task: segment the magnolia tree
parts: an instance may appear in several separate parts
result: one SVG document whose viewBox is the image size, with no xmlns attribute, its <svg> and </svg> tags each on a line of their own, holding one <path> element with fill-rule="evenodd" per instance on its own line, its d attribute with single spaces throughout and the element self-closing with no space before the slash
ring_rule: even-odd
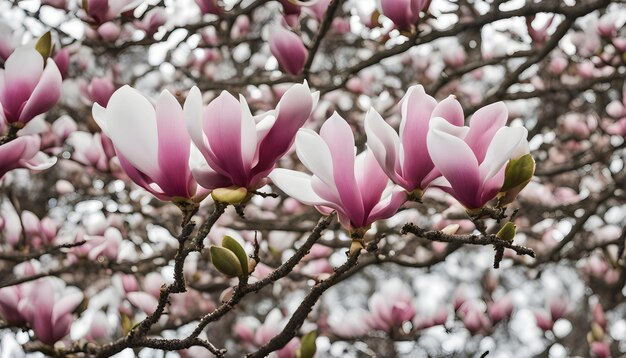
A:
<svg viewBox="0 0 626 358">
<path fill-rule="evenodd" d="M 0 2 L 0 349 L 4 356 L 116 356 L 247 357 L 619 357 L 626 352 L 625 290 L 626 154 L 626 5 L 623 1 L 419 0 L 242 0 L 238 1 L 27 0 Z"/>
</svg>

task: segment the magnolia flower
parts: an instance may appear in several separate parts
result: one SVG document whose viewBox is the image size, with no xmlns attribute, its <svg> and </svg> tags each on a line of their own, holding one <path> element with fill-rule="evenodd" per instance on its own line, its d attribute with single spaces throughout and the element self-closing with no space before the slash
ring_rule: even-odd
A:
<svg viewBox="0 0 626 358">
<path fill-rule="evenodd" d="M 419 15 L 421 11 L 426 11 L 430 4 L 430 0 L 381 0 L 380 2 L 382 13 L 391 20 L 392 20 L 397 27 L 401 29 L 410 29 L 413 24 L 419 19 Z"/>
<path fill-rule="evenodd" d="M 464 120 L 462 109 L 458 101 L 450 97 L 438 104 L 434 98 L 426 94 L 422 86 L 411 86 L 401 101 L 402 109 L 402 118 L 399 135 L 383 119 L 374 109 L 369 110 L 365 119 L 365 129 L 367 136 L 367 143 L 381 167 L 392 181 L 401 186 L 408 192 L 421 192 L 429 185 L 431 181 L 440 175 L 436 169 L 429 155 L 426 141 L 431 119 L 435 117 L 442 117 L 454 126 L 463 126 Z"/>
<path fill-rule="evenodd" d="M 18 303 L 18 310 L 22 316 L 26 318 L 38 339 L 44 343 L 51 345 L 63 338 L 70 332 L 70 328 L 73 321 L 72 313 L 83 300 L 83 294 L 77 290 L 69 290 L 64 288 L 62 292 L 56 292 L 52 283 L 49 279 L 42 279 L 34 282 L 27 295 Z"/>
<path fill-rule="evenodd" d="M 200 9 L 202 14 L 211 14 L 220 15 L 223 11 L 222 7 L 218 4 L 218 0 L 195 0 L 196 4 L 198 5 Z"/>
<path fill-rule="evenodd" d="M 207 195 L 207 191 L 199 188 L 191 173 L 190 162 L 191 140 L 184 127 L 185 114 L 175 97 L 169 91 L 164 90 L 154 105 L 136 90 L 128 86 L 123 86 L 112 95 L 106 108 L 95 103 L 93 107 L 93 117 L 103 131 L 111 140 L 123 169 L 134 182 L 148 191 L 161 200 L 178 202 L 190 200 L 198 203 Z"/>
<path fill-rule="evenodd" d="M 0 69 L 0 121 L 4 120 L 8 123 L 20 128 L 36 116 L 49 110 L 55 105 L 59 98 L 62 78 L 58 68 L 53 59 L 49 58 L 45 61 L 39 52 L 33 48 L 24 46 L 16 49 L 5 63 L 4 69 Z"/>
<path fill-rule="evenodd" d="M 57 157 L 49 157 L 44 153 L 39 151 L 41 140 L 39 136 L 23 136 L 15 139 L 7 143 L 0 145 L 0 178 L 9 171 L 18 168 L 27 168 L 33 170 L 43 170 L 49 168 L 56 163 Z"/>
<path fill-rule="evenodd" d="M 275 26 L 270 33 L 269 40 L 270 50 L 272 54 L 277 60 L 281 67 L 290 74 L 295 75 L 299 74 L 302 71 L 308 56 L 307 50 L 299 36 L 281 26 Z"/>
<path fill-rule="evenodd" d="M 477 209 L 482 207 L 499 193 L 504 183 L 505 165 L 510 159 L 517 158 L 529 152 L 526 129 L 522 127 L 505 127 L 508 115 L 507 108 L 501 101 L 480 109 L 471 117 L 470 127 L 459 127 L 454 125 L 442 118 L 433 118 L 427 137 L 427 146 L 433 162 L 444 178 L 439 178 L 433 184 L 449 193 L 468 209 Z"/>
<path fill-rule="evenodd" d="M 114 19 L 118 17 L 123 13 L 133 9 L 143 2 L 143 0 L 82 0 L 82 10 L 85 12 L 80 14 L 80 16 L 83 20 L 98 24 L 98 25 Z"/>
<path fill-rule="evenodd" d="M 310 129 L 301 129 L 296 136 L 296 151 L 301 162 L 312 172 L 313 176 L 300 172 L 284 169 L 276 169 L 270 176 L 275 185 L 288 195 L 307 205 L 315 205 L 321 213 L 328 215 L 336 209 L 340 221 L 345 228 L 350 229 L 368 228 L 375 220 L 388 218 L 395 214 L 406 198 L 404 191 L 389 185 L 389 180 L 369 149 L 355 157 L 354 136 L 349 124 L 335 112 L 322 126 L 319 135 Z"/>
<path fill-rule="evenodd" d="M 160 7 L 156 7 L 149 11 L 144 14 L 142 20 L 138 20 L 134 21 L 134 26 L 143 31 L 148 35 L 152 35 L 157 31 L 159 27 L 165 24 L 166 20 L 165 9 Z"/>
<path fill-rule="evenodd" d="M 367 320 L 372 328 L 385 331 L 389 331 L 392 328 L 400 328 L 404 322 L 411 321 L 415 315 L 416 311 L 413 305 L 409 287 L 396 277 L 383 284 L 380 290 L 372 295 L 368 303 L 370 314 Z"/>
<path fill-rule="evenodd" d="M 110 98 L 115 91 L 115 86 L 109 78 L 105 77 L 94 77 L 91 81 L 87 88 L 87 93 L 89 97 L 93 102 L 97 103 L 101 106 L 106 107 Z"/>
<path fill-rule="evenodd" d="M 18 309 L 18 305 L 21 299 L 28 295 L 31 285 L 29 282 L 24 284 L 5 287 L 0 289 L 0 316 L 2 316 L 6 322 L 12 325 L 22 325 L 26 323 L 27 319 L 22 315 Z"/>
<path fill-rule="evenodd" d="M 185 119 L 188 131 L 194 144 L 201 152 L 208 165 L 194 169 L 193 174 L 199 184 L 208 189 L 235 187 L 253 190 L 265 184 L 265 178 L 273 170 L 276 163 L 291 147 L 297 131 L 309 117 L 318 100 L 319 93 L 311 93 L 306 82 L 291 87 L 282 97 L 275 110 L 256 116 L 252 115 L 245 99 L 241 95 L 239 101 L 225 90 L 203 109 L 200 91 L 194 87 L 190 92 L 185 107 Z"/>
</svg>

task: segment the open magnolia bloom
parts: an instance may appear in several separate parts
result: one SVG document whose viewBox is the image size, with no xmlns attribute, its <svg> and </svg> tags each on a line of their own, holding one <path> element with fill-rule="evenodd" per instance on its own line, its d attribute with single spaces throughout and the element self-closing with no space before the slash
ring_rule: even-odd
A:
<svg viewBox="0 0 626 358">
<path fill-rule="evenodd" d="M 244 200 L 247 192 L 265 185 L 267 176 L 274 168 L 276 163 L 292 146 L 296 133 L 309 117 L 319 97 L 318 91 L 312 94 L 306 82 L 291 87 L 282 97 L 275 109 L 254 117 L 242 95 L 239 100 L 225 91 L 203 108 L 200 91 L 194 87 L 190 92 L 184 107 L 187 128 L 193 142 L 202 154 L 208 165 L 193 169 L 193 175 L 201 186 L 210 190 L 228 188 L 241 191 L 242 195 L 232 202 Z M 212 192 L 215 199 L 222 201 L 216 195 L 220 190 Z"/>
<path fill-rule="evenodd" d="M 44 153 L 39 151 L 41 140 L 39 136 L 25 136 L 19 137 L 7 143 L 0 145 L 0 179 L 9 171 L 18 168 L 27 168 L 33 170 L 43 170 L 49 168 L 56 163 L 57 158 L 48 156 Z"/>
<path fill-rule="evenodd" d="M 440 176 L 428 152 L 427 143 L 427 134 L 433 117 L 442 117 L 454 126 L 463 126 L 464 120 L 462 108 L 459 102 L 451 96 L 439 103 L 432 97 L 425 93 L 424 89 L 420 84 L 409 88 L 407 92 L 401 101 L 402 117 L 398 135 L 389 124 L 385 122 L 376 110 L 370 108 L 365 119 L 365 126 L 368 146 L 385 172 L 392 181 L 418 197 L 431 181 Z"/>
<path fill-rule="evenodd" d="M 53 59 L 49 58 L 45 61 L 41 54 L 33 47 L 24 46 L 16 49 L 6 61 L 4 69 L 0 69 L 0 121 L 4 120 L 8 123 L 20 128 L 36 116 L 50 110 L 56 103 L 60 96 L 62 77 Z"/>
<path fill-rule="evenodd" d="M 163 91 L 154 105 L 145 97 L 130 86 L 124 86 L 116 91 L 111 97 L 106 108 L 94 103 L 92 115 L 104 133 L 111 139 L 122 168 L 133 181 L 161 200 L 179 202 L 189 201 L 198 202 L 205 198 L 208 192 L 198 186 L 191 173 L 190 164 L 191 140 L 185 128 L 183 110 L 175 97 L 167 90 Z"/>
<path fill-rule="evenodd" d="M 482 108 L 475 113 L 471 119 L 469 127 L 458 127 L 441 118 L 434 118 L 431 123 L 427 138 L 428 149 L 433 162 L 444 178 L 435 179 L 432 184 L 442 189 L 450 194 L 469 210 L 482 208 L 486 203 L 495 198 L 502 189 L 505 179 L 505 167 L 509 160 L 521 157 L 529 152 L 527 139 L 528 131 L 522 127 L 506 127 L 508 112 L 504 103 L 499 102 Z"/>
<path fill-rule="evenodd" d="M 351 128 L 343 118 L 335 113 L 322 125 L 319 135 L 310 129 L 301 129 L 296 136 L 296 149 L 299 159 L 313 174 L 312 176 L 298 171 L 283 169 L 277 169 L 269 175 L 274 184 L 288 195 L 307 205 L 315 205 L 320 212 L 327 215 L 336 210 L 341 223 L 347 230 L 360 229 L 367 229 L 375 220 L 388 218 L 395 214 L 406 199 L 406 193 L 400 188 L 391 184 L 389 179 L 379 165 L 369 149 L 356 156 L 354 138 Z"/>
</svg>

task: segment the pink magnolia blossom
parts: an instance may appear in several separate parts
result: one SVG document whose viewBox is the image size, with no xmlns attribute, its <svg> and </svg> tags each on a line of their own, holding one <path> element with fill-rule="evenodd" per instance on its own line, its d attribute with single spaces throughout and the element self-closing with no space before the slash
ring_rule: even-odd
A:
<svg viewBox="0 0 626 358">
<path fill-rule="evenodd" d="M 22 325 L 26 323 L 27 319 L 18 309 L 19 302 L 30 293 L 31 283 L 26 283 L 24 284 L 11 286 L 0 288 L 0 314 L 4 319 L 7 322 L 13 325 Z"/>
<path fill-rule="evenodd" d="M 296 139 L 296 152 L 301 161 L 314 175 L 286 169 L 276 169 L 270 176 L 275 185 L 288 195 L 307 205 L 315 205 L 321 213 L 329 215 L 335 209 L 343 226 L 348 229 L 369 227 L 375 220 L 388 218 L 395 214 L 406 198 L 404 191 L 389 185 L 389 180 L 369 149 L 355 157 L 354 136 L 350 127 L 345 120 L 335 112 L 322 126 L 319 135 L 310 129 L 300 129 Z"/>
<path fill-rule="evenodd" d="M 107 153 L 103 141 L 103 137 L 101 133 L 90 134 L 90 133 L 79 131 L 71 134 L 67 140 L 67 144 L 71 145 L 74 150 L 72 154 L 72 159 L 86 166 L 91 166 L 101 171 L 105 172 L 109 170 L 109 164 L 111 157 L 115 153 Z"/>
<path fill-rule="evenodd" d="M 544 44 L 548 37 L 548 30 L 552 24 L 556 16 L 552 16 L 542 27 L 537 27 L 533 26 L 533 24 L 535 17 L 531 16 L 526 18 L 526 24 L 528 33 L 531 38 L 535 43 L 540 44 Z"/>
<path fill-rule="evenodd" d="M 510 317 L 513 309 L 513 305 L 512 300 L 506 297 L 487 305 L 487 313 L 492 323 L 495 324 L 501 321 L 506 318 Z"/>
<path fill-rule="evenodd" d="M 534 313 L 535 318 L 537 326 L 541 329 L 545 331 L 548 331 L 552 329 L 554 322 L 550 316 L 550 314 L 544 310 L 536 310 Z"/>
<path fill-rule="evenodd" d="M 367 320 L 372 328 L 385 331 L 388 331 L 393 328 L 400 328 L 404 322 L 410 321 L 414 318 L 416 311 L 413 305 L 411 292 L 409 287 L 397 278 L 393 278 L 382 285 L 381 289 L 372 295 L 368 303 L 370 314 Z"/>
<path fill-rule="evenodd" d="M 57 157 L 49 157 L 44 153 L 39 151 L 41 140 L 39 136 L 23 136 L 15 139 L 7 143 L 0 145 L 0 179 L 9 171 L 18 168 L 27 168 L 33 170 L 43 170 L 49 168 L 56 163 Z"/>
<path fill-rule="evenodd" d="M 267 175 L 273 170 L 276 163 L 291 147 L 297 131 L 309 117 L 318 100 L 319 93 L 311 93 L 306 82 L 291 87 L 283 96 L 274 110 L 256 116 L 252 115 L 245 99 L 241 96 L 239 101 L 225 91 L 203 108 L 200 91 L 196 88 L 192 89 L 185 104 L 185 118 L 189 134 L 195 145 L 203 155 L 208 165 L 194 169 L 193 174 L 196 179 L 204 188 L 211 189 L 231 187 L 241 187 L 253 190 L 265 184 Z"/>
<path fill-rule="evenodd" d="M 101 106 L 106 107 L 110 98 L 115 91 L 115 86 L 109 78 L 105 77 L 94 77 L 91 81 L 87 88 L 87 93 L 89 97 L 93 102 L 97 103 Z"/>
<path fill-rule="evenodd" d="M 47 344 L 53 344 L 66 336 L 69 332 L 73 320 L 72 311 L 83 301 L 83 294 L 79 291 L 69 290 L 65 288 L 61 291 L 55 289 L 50 279 L 42 279 L 34 282 L 32 287 L 29 292 L 18 304 L 18 310 L 21 315 L 25 317 L 39 340 Z"/>
<path fill-rule="evenodd" d="M 49 110 L 55 105 L 59 98 L 62 79 L 61 75 L 54 60 L 50 58 L 45 62 L 41 54 L 31 47 L 24 46 L 16 49 L 6 61 L 4 69 L 0 69 L 0 119 L 20 128 L 36 116 Z"/>
<path fill-rule="evenodd" d="M 168 201 L 190 201 L 199 202 L 208 194 L 206 190 L 199 188 L 191 173 L 190 163 L 191 140 L 184 127 L 186 115 L 175 97 L 169 91 L 164 90 L 154 105 L 136 90 L 128 86 L 123 86 L 112 95 L 106 108 L 95 103 L 93 107 L 93 117 L 106 135 L 111 139 L 123 169 L 134 182 L 161 200 Z"/>
<path fill-rule="evenodd" d="M 433 118 L 427 137 L 427 145 L 432 161 L 444 177 L 432 183 L 450 194 L 468 209 L 475 209 L 483 207 L 486 203 L 495 198 L 504 183 L 504 172 L 506 163 L 511 159 L 519 157 L 529 152 L 526 129 L 522 127 L 505 127 L 508 115 L 507 108 L 501 101 L 482 108 L 475 113 L 471 119 L 469 127 L 459 127 L 454 125 L 442 118 Z"/>
<path fill-rule="evenodd" d="M 280 66 L 289 74 L 296 75 L 302 72 L 303 68 L 308 56 L 307 50 L 299 36 L 281 26 L 276 26 L 270 31 L 269 40 L 270 50 L 272 54 L 277 60 Z"/>
<path fill-rule="evenodd" d="M 16 246 L 19 242 L 22 235 L 22 227 L 20 217 L 12 203 L 6 198 L 2 198 L 0 201 L 0 233 L 3 239 L 3 241 L 12 246 Z"/>
<path fill-rule="evenodd" d="M 218 0 L 195 0 L 196 4 L 198 5 L 200 9 L 202 14 L 212 14 L 219 15 L 223 12 L 223 8 L 218 4 Z"/>
<path fill-rule="evenodd" d="M 134 21 L 134 26 L 143 31 L 148 35 L 152 35 L 157 31 L 160 26 L 164 25 L 166 21 L 166 17 L 164 8 L 157 7 L 149 11 L 144 14 L 142 20 L 138 20 Z"/>
<path fill-rule="evenodd" d="M 426 11 L 430 4 L 430 0 L 381 0 L 380 2 L 382 14 L 389 18 L 400 29 L 410 29 L 413 24 L 418 20 L 421 11 Z"/>
<path fill-rule="evenodd" d="M 365 129 L 367 136 L 367 143 L 376 159 L 387 175 L 393 182 L 401 186 L 408 192 L 423 191 L 430 183 L 434 179 L 440 175 L 429 155 L 427 145 L 427 134 L 433 117 L 442 117 L 456 127 L 463 126 L 464 120 L 461 104 L 450 96 L 438 104 L 434 98 L 426 94 L 422 86 L 411 86 L 401 101 L 402 111 L 402 120 L 400 124 L 399 136 L 382 118 L 375 110 L 371 109 L 367 114 L 365 120 Z"/>
<path fill-rule="evenodd" d="M 68 70 L 70 63 L 70 54 L 68 49 L 66 48 L 62 48 L 52 57 L 59 70 L 60 73 L 63 79 L 67 76 Z"/>
<path fill-rule="evenodd" d="M 42 0 L 42 5 L 47 5 L 58 9 L 65 10 L 67 7 L 67 0 Z"/>
<path fill-rule="evenodd" d="M 106 22 L 98 27 L 96 31 L 99 36 L 105 41 L 109 42 L 113 42 L 118 39 L 121 33 L 122 29 L 116 24 L 112 22 Z"/>
<path fill-rule="evenodd" d="M 143 0 L 82 0 L 82 10 L 83 12 L 78 15 L 84 20 L 99 25 L 118 17 L 123 13 L 133 9 L 143 2 Z"/>
<path fill-rule="evenodd" d="M 592 342 L 591 345 L 591 352 L 595 358 L 608 358 L 612 357 L 612 356 L 609 344 L 605 342 Z"/>
</svg>

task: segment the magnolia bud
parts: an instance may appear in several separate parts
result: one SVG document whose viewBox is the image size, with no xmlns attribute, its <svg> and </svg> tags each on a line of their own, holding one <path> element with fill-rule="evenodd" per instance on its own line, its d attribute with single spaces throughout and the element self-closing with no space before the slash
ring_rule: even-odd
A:
<svg viewBox="0 0 626 358">
<path fill-rule="evenodd" d="M 248 192 L 246 188 L 241 187 L 237 188 L 218 188 L 213 190 L 211 194 L 213 200 L 218 202 L 230 204 L 239 204 L 243 202 L 248 196 Z"/>
<path fill-rule="evenodd" d="M 441 230 L 441 232 L 447 235 L 454 235 L 459 230 L 460 226 L 459 224 L 451 224 L 449 225 L 448 225 Z"/>
<path fill-rule="evenodd" d="M 301 338 L 300 345 L 296 352 L 296 358 L 314 358 L 316 351 L 316 339 L 317 335 L 315 330 L 308 333 Z"/>
<path fill-rule="evenodd" d="M 233 252 L 237 258 L 240 264 L 241 268 L 241 272 L 246 276 L 249 272 L 248 258 L 245 251 L 238 241 L 229 236 L 224 236 L 222 243 L 222 247 L 223 247 Z"/>
<path fill-rule="evenodd" d="M 502 187 L 500 190 L 500 205 L 505 205 L 513 201 L 517 195 L 529 182 L 534 174 L 535 168 L 535 161 L 529 153 L 518 158 L 512 159 L 508 162 L 505 171 L 505 179 Z"/>
<path fill-rule="evenodd" d="M 48 32 L 44 33 L 37 41 L 35 45 L 35 49 L 41 54 L 44 59 L 45 60 L 50 57 L 50 56 L 52 52 L 52 43 L 51 34 L 49 30 Z"/>
<path fill-rule="evenodd" d="M 498 232 L 496 235 L 498 238 L 506 241 L 510 241 L 512 242 L 516 233 L 516 226 L 511 222 L 507 222 Z"/>
<path fill-rule="evenodd" d="M 241 264 L 238 258 L 233 251 L 223 247 L 217 246 L 210 246 L 210 252 L 211 260 L 218 271 L 228 276 L 233 277 L 237 277 L 242 275 L 243 273 Z"/>
</svg>

